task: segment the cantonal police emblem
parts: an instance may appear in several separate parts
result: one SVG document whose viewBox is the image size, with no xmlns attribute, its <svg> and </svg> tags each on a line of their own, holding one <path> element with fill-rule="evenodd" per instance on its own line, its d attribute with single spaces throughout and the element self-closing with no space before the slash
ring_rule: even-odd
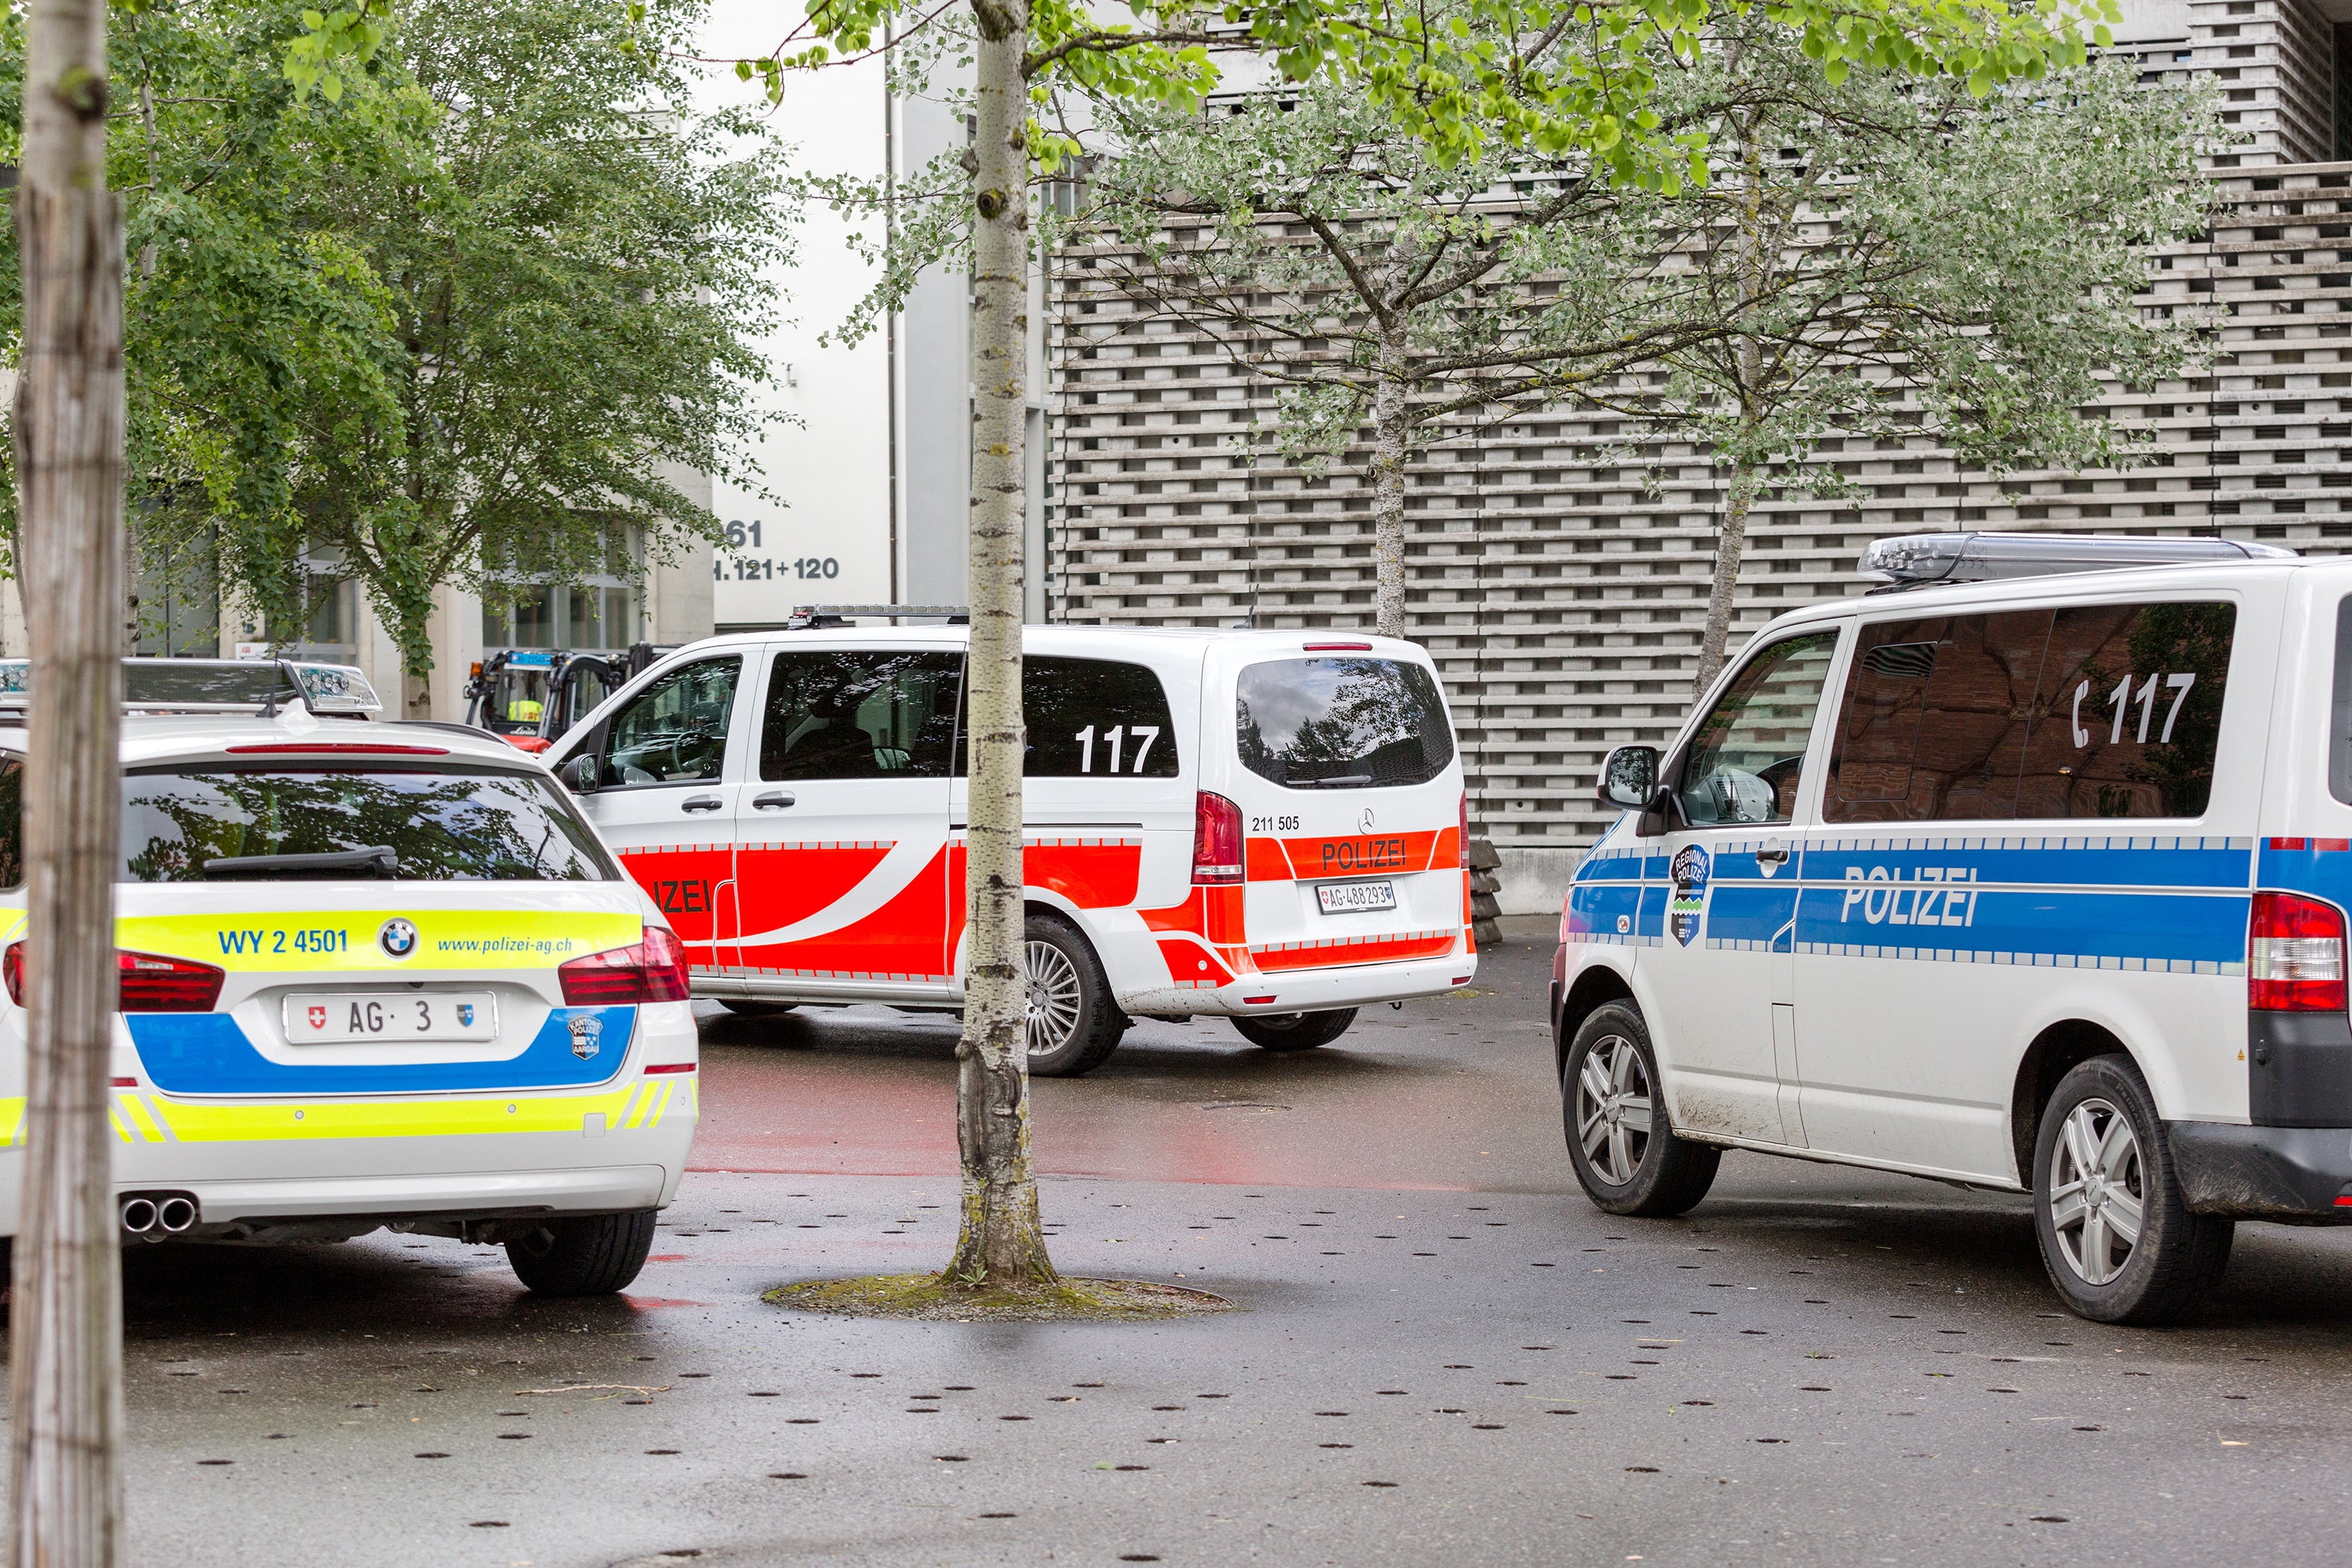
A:
<svg viewBox="0 0 2352 1568">
<path fill-rule="evenodd" d="M 460 1003 L 456 1006 L 460 1027 L 472 1027 L 476 1009 L 471 1003 Z"/>
<path fill-rule="evenodd" d="M 572 1054 L 584 1061 L 594 1058 L 599 1052 L 602 1027 L 601 1020 L 593 1014 L 576 1015 L 569 1019 L 566 1026 L 571 1035 Z"/>
<path fill-rule="evenodd" d="M 1668 907 L 1668 926 L 1677 942 L 1687 946 L 1702 927 L 1706 890 L 1711 868 L 1708 853 L 1697 845 L 1688 845 L 1677 852 L 1671 862 L 1672 894 Z"/>
</svg>

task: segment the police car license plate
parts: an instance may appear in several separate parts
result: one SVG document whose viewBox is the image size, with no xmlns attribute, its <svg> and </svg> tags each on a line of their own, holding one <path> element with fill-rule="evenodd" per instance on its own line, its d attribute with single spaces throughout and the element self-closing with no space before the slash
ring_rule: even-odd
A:
<svg viewBox="0 0 2352 1568">
<path fill-rule="evenodd" d="M 1316 890 L 1321 913 L 1327 915 L 1395 910 L 1397 903 L 1392 881 L 1380 881 L 1320 884 Z"/>
<path fill-rule="evenodd" d="M 288 1040 L 294 1044 L 391 1040 L 441 1041 L 485 1041 L 498 1039 L 496 998 L 491 993 L 403 991 L 291 994 L 284 1001 L 284 1024 Z"/>
</svg>

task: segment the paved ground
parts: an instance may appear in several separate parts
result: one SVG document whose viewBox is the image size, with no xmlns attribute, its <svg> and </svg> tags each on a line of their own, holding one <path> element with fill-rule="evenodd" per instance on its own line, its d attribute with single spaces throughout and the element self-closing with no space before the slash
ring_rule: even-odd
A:
<svg viewBox="0 0 2352 1568">
<path fill-rule="evenodd" d="M 2020 1199 L 1735 1155 L 1708 1202 L 1682 1222 L 1611 1222 L 1572 1194 L 1540 1015 L 1547 951 L 1538 942 L 1491 955 L 1475 993 L 1370 1015 L 1337 1046 L 1301 1060 L 1258 1053 L 1222 1026 L 1147 1026 L 1094 1078 L 1038 1085 L 1038 1147 L 1063 1269 L 1202 1284 L 1243 1310 L 1180 1324 L 1066 1327 L 848 1322 L 764 1308 L 758 1291 L 790 1278 L 938 1266 L 951 1243 L 950 1026 L 877 1012 L 709 1024 L 700 1165 L 629 1299 L 588 1304 L 533 1301 L 488 1249 L 389 1239 L 295 1251 L 138 1248 L 128 1260 L 134 1560 L 155 1564 L 1070 1563 L 1781 1563 L 2339 1561 L 2352 1464 L 2352 1235 L 2244 1226 L 2227 1287 L 2195 1326 L 2159 1333 L 2105 1329 L 2060 1315 L 2042 1279 Z"/>
</svg>

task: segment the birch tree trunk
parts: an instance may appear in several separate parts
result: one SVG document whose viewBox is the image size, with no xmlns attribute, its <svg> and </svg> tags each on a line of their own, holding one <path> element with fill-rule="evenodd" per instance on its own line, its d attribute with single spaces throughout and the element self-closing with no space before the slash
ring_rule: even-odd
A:
<svg viewBox="0 0 2352 1568">
<path fill-rule="evenodd" d="M 1746 526 L 1760 477 L 1755 464 L 1742 461 L 1733 467 L 1724 518 L 1718 530 L 1710 594 L 1698 664 L 1693 686 L 1694 696 L 1704 693 L 1723 665 L 1743 553 Z"/>
<path fill-rule="evenodd" d="M 121 580 L 124 407 L 120 205 L 105 189 L 106 8 L 100 0 L 34 0 L 27 16 L 22 161 L 16 211 L 24 296 L 22 363 L 12 423 L 22 517 L 23 570 L 33 668 L 25 821 L 28 915 L 26 1146 L 10 1303 L 12 1513 L 8 1561 L 17 1568 L 111 1568 L 121 1556 L 118 1454 L 122 1426 L 119 1230 L 111 1186 L 107 1080 L 116 994 L 112 898 L 119 844 L 119 712 L 124 612 Z"/>
<path fill-rule="evenodd" d="M 962 1175 L 960 1236 L 949 1278 L 968 1285 L 1013 1286 L 1050 1283 L 1056 1278 L 1045 1246 L 1031 1153 L 1025 1031 L 1026 995 L 1024 947 L 1022 632 L 1024 567 L 1027 227 L 1027 99 L 1023 66 L 1028 34 L 1027 0 L 972 0 L 977 26 L 973 298 L 971 343 L 975 401 L 970 561 L 968 842 L 966 870 L 969 922 L 963 1032 L 959 1043 L 958 1121 Z"/>
<path fill-rule="evenodd" d="M 1400 311 L 1382 323 L 1376 358 L 1376 380 L 1372 405 L 1374 446 L 1370 467 L 1375 568 L 1375 631 L 1381 635 L 1402 638 L 1406 633 L 1405 577 L 1407 457 L 1412 424 L 1406 321 Z"/>
</svg>

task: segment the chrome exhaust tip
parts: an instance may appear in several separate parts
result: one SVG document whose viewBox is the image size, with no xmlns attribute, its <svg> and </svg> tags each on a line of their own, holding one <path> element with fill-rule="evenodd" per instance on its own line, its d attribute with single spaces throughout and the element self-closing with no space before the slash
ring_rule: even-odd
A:
<svg viewBox="0 0 2352 1568">
<path fill-rule="evenodd" d="M 150 1199 L 140 1197 L 131 1197 L 121 1201 L 120 1214 L 121 1228 L 132 1234 L 144 1235 L 154 1228 L 158 1221 L 157 1206 Z"/>
<path fill-rule="evenodd" d="M 155 1205 L 156 1222 L 164 1232 L 175 1235 L 187 1231 L 198 1221 L 198 1209 L 194 1202 L 185 1197 L 173 1196 Z"/>
</svg>

